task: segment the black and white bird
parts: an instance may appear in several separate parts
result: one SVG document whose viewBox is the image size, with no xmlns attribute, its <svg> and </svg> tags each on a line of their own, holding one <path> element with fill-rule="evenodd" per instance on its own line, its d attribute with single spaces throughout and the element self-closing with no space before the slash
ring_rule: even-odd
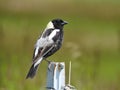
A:
<svg viewBox="0 0 120 90">
<path fill-rule="evenodd" d="M 41 61 L 46 59 L 48 57 L 55 53 L 56 51 L 60 49 L 62 44 L 63 38 L 63 28 L 66 23 L 67 25 L 67 22 L 62 20 L 63 19 L 54 19 L 48 23 L 47 26 L 41 36 L 37 41 L 34 48 L 33 58 L 33 62 L 31 67 L 26 77 L 26 79 L 29 78 L 33 78 L 35 76 L 38 66 L 41 62 Z"/>
</svg>

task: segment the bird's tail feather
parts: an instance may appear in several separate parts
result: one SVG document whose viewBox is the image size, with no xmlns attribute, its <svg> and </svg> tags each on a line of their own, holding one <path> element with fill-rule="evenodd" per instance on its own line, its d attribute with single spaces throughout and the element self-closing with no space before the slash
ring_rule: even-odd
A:
<svg viewBox="0 0 120 90">
<path fill-rule="evenodd" d="M 33 78 L 35 76 L 39 63 L 38 65 L 34 67 L 34 63 L 33 63 L 26 77 L 26 79 L 29 78 Z"/>
<path fill-rule="evenodd" d="M 37 69 L 39 65 L 43 59 L 44 58 L 40 58 L 37 62 L 33 63 L 26 77 L 26 79 L 29 78 L 33 78 L 35 76 Z"/>
</svg>

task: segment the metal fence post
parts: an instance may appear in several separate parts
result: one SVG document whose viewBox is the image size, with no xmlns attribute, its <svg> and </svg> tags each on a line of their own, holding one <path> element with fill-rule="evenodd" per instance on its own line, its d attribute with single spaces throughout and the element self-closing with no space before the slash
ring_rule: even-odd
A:
<svg viewBox="0 0 120 90">
<path fill-rule="evenodd" d="M 47 90 L 64 90 L 65 84 L 65 63 L 63 62 L 52 62 L 48 64 L 47 77 L 47 88 L 46 86 Z"/>
</svg>

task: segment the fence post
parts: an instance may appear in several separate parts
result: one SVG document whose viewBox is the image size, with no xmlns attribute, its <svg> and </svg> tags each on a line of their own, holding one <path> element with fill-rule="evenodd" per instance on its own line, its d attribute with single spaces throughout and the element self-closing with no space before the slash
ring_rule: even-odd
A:
<svg viewBox="0 0 120 90">
<path fill-rule="evenodd" d="M 65 84 L 65 63 L 63 62 L 52 62 L 48 64 L 47 77 L 47 88 L 46 86 L 47 90 L 64 90 Z"/>
</svg>

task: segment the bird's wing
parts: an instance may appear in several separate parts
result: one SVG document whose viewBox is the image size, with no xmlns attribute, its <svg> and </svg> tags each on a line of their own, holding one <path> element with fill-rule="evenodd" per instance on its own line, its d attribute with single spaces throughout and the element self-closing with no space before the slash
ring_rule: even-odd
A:
<svg viewBox="0 0 120 90">
<path fill-rule="evenodd" d="M 56 42 L 52 39 L 58 40 L 56 39 L 60 37 L 58 37 L 59 35 L 59 30 L 57 29 L 52 30 L 54 29 L 50 30 L 52 29 L 47 29 L 49 30 L 45 30 L 47 31 L 43 33 L 41 37 L 37 42 L 35 46 L 34 52 L 33 55 L 33 62 L 35 62 L 39 59 L 37 58 L 43 57 L 50 51 L 54 48 Z"/>
<path fill-rule="evenodd" d="M 45 38 L 45 37 L 49 36 L 54 29 L 50 28 L 49 29 L 45 29 L 44 32 L 43 32 L 41 37 Z"/>
<path fill-rule="evenodd" d="M 34 63 L 37 59 L 37 57 L 38 59 L 41 52 L 42 48 L 36 47 L 34 50 L 33 57 L 33 61 Z"/>
</svg>

